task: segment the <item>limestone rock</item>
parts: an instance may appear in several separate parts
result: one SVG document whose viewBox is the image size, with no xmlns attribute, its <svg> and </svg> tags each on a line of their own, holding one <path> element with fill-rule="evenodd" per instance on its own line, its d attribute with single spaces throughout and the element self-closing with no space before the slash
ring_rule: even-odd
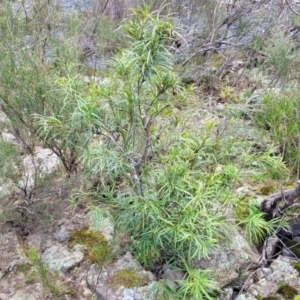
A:
<svg viewBox="0 0 300 300">
<path fill-rule="evenodd" d="M 227 285 L 239 277 L 239 271 L 245 268 L 251 264 L 256 264 L 259 260 L 259 255 L 256 249 L 252 249 L 249 244 L 245 239 L 239 232 L 235 225 L 233 225 L 230 235 L 228 236 L 229 240 L 224 239 L 220 243 L 219 247 L 210 251 L 210 259 L 193 259 L 193 266 L 202 269 L 211 269 L 216 275 L 215 281 L 217 282 L 219 287 L 221 288 Z"/>
<path fill-rule="evenodd" d="M 300 294 L 300 280 L 299 275 L 297 270 L 293 267 L 294 261 L 288 257 L 279 256 L 277 259 L 272 262 L 269 268 L 265 268 L 261 269 L 264 276 L 261 278 L 254 284 L 249 287 L 244 295 L 245 299 L 253 300 L 257 298 L 257 296 L 264 297 L 272 296 L 276 294 L 277 299 L 281 299 L 282 297 L 276 293 L 281 285 L 286 284 L 296 289 Z"/>
<path fill-rule="evenodd" d="M 12 262 L 17 260 L 19 257 L 17 250 L 20 246 L 16 236 L 14 232 L 10 232 L 5 234 L 0 234 L 0 251 L 1 255 L 0 264 L 0 272 L 5 272 Z"/>
<path fill-rule="evenodd" d="M 12 294 L 1 294 L 0 292 L 0 299 L 3 300 L 38 300 L 45 299 L 47 298 L 43 291 L 42 287 L 40 283 L 35 283 L 37 284 L 30 285 L 17 291 L 16 293 Z"/>
<path fill-rule="evenodd" d="M 50 271 L 66 271 L 74 267 L 80 263 L 83 259 L 84 255 L 81 250 L 82 250 L 82 246 L 78 245 L 75 245 L 73 249 L 71 250 L 67 248 L 67 247 L 60 244 L 54 244 L 44 252 L 41 258 L 43 263 L 45 263 L 45 264 Z"/>
<path fill-rule="evenodd" d="M 91 229 L 97 230 L 101 232 L 109 243 L 111 241 L 113 240 L 114 230 L 114 226 L 112 222 L 109 218 L 104 218 L 101 224 L 99 224 L 96 226 L 95 226 L 92 221 L 90 228 L 91 226 Z"/>
<path fill-rule="evenodd" d="M 225 288 L 223 291 L 223 295 L 222 293 L 221 296 L 217 299 L 222 300 L 231 300 L 233 296 L 233 288 L 227 287 L 229 288 Z"/>
<path fill-rule="evenodd" d="M 35 183 L 36 176 L 41 178 L 47 174 L 50 174 L 59 169 L 61 164 L 60 160 L 56 154 L 50 149 L 46 149 L 39 147 L 35 147 L 35 151 L 33 155 L 26 155 L 23 160 L 24 172 L 22 178 L 19 183 L 21 189 L 25 189 L 28 193 L 32 189 Z"/>
<path fill-rule="evenodd" d="M 174 282 L 175 282 L 179 281 L 184 280 L 185 274 L 182 270 L 174 269 L 169 266 L 166 263 L 163 267 L 164 275 L 165 278 Z"/>
<path fill-rule="evenodd" d="M 1 135 L 2 135 L 2 139 L 7 142 L 11 143 L 17 146 L 20 152 L 21 150 L 22 152 L 23 146 L 20 142 L 16 137 L 16 136 L 5 130 L 4 130 Z"/>
<path fill-rule="evenodd" d="M 17 188 L 15 184 L 11 179 L 7 178 L 0 178 L 0 199 L 3 198 L 8 197 L 15 191 L 17 191 Z M 1 212 L 1 208 L 0 210 Z"/>
<path fill-rule="evenodd" d="M 144 270 L 139 263 L 134 260 L 133 259 L 130 253 L 128 253 L 115 262 L 107 264 L 100 269 L 96 264 L 93 264 L 88 271 L 86 280 L 90 289 L 102 300 L 150 300 L 148 293 L 155 279 L 153 274 Z"/>
</svg>

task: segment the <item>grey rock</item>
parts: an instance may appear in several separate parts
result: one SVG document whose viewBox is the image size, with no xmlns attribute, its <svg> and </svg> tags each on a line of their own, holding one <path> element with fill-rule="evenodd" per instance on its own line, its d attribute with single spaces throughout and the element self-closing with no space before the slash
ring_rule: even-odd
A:
<svg viewBox="0 0 300 300">
<path fill-rule="evenodd" d="M 56 232 L 55 232 L 53 236 L 55 240 L 56 240 L 60 243 L 62 243 L 68 240 L 70 233 L 71 229 L 66 227 L 67 226 L 63 226 Z"/>
<path fill-rule="evenodd" d="M 154 294 L 154 296 L 149 293 L 149 292 L 152 288 L 155 283 L 153 282 L 149 284 L 149 285 L 141 287 L 138 287 L 134 289 L 135 295 L 135 300 L 156 300 L 157 298 Z"/>
<path fill-rule="evenodd" d="M 2 139 L 7 142 L 11 143 L 15 145 L 19 148 L 20 146 L 22 149 L 22 145 L 18 139 L 12 134 L 5 130 L 2 133 Z"/>
<path fill-rule="evenodd" d="M 249 300 L 252 299 L 245 296 L 247 295 L 242 294 L 240 295 L 235 299 L 238 300 Z"/>
<path fill-rule="evenodd" d="M 85 221 L 85 217 L 76 215 L 70 219 L 62 219 L 56 222 L 54 227 L 54 231 L 53 238 L 60 243 L 62 243 L 68 240 L 71 231 L 77 228 L 80 228 L 84 226 L 88 226 Z"/>
<path fill-rule="evenodd" d="M 43 291 L 42 286 L 40 283 L 35 283 L 37 284 L 30 285 L 17 291 L 16 293 L 10 295 L 0 294 L 0 299 L 3 300 L 37 300 L 46 299 L 46 296 Z"/>
<path fill-rule="evenodd" d="M 114 236 L 114 225 L 112 221 L 108 217 L 103 219 L 102 222 L 97 221 L 95 220 L 95 216 L 92 214 L 90 214 L 88 218 L 88 222 L 90 223 L 90 228 L 94 230 L 100 231 L 104 236 L 108 242 L 112 241 Z"/>
<path fill-rule="evenodd" d="M 135 300 L 135 294 L 134 290 L 130 289 L 125 289 L 123 293 L 123 299 L 126 300 Z"/>
<path fill-rule="evenodd" d="M 247 187 L 246 186 L 242 186 L 240 187 L 235 190 L 236 194 L 240 195 L 241 196 L 251 196 L 256 197 L 256 194 Z"/>
<path fill-rule="evenodd" d="M 270 236 L 272 237 L 268 237 L 266 241 L 266 247 L 265 251 L 266 259 L 268 260 L 272 258 L 275 252 L 278 241 L 278 238 L 275 236 Z"/>
<path fill-rule="evenodd" d="M 16 185 L 11 179 L 7 178 L 0 178 L 0 198 L 3 198 L 8 197 L 14 193 L 14 192 L 18 190 L 17 186 Z"/>
<path fill-rule="evenodd" d="M 164 275 L 165 278 L 175 282 L 178 281 L 183 280 L 185 276 L 185 274 L 182 270 L 174 269 L 173 269 L 169 266 L 165 264 L 163 267 Z"/>
<path fill-rule="evenodd" d="M 233 288 L 226 288 L 223 290 L 223 294 L 218 298 L 221 300 L 231 300 L 233 296 Z"/>
<path fill-rule="evenodd" d="M 278 271 L 280 271 L 284 273 L 287 273 L 288 276 L 288 272 L 295 273 L 292 275 L 295 275 L 297 274 L 296 270 L 292 267 L 293 262 L 290 258 L 282 256 L 279 256 L 278 258 L 271 263 L 270 268 L 273 272 Z M 293 274 L 289 274 L 291 275 Z"/>
<path fill-rule="evenodd" d="M 259 281 L 260 280 L 263 278 L 264 278 L 265 275 L 263 271 L 261 270 L 263 269 L 258 269 L 256 272 L 256 277 Z"/>
<path fill-rule="evenodd" d="M 31 247 L 35 248 L 37 251 L 42 252 L 53 245 L 53 240 L 48 238 L 47 234 L 39 233 L 33 233 L 28 236 L 26 241 L 28 246 Z"/>
<path fill-rule="evenodd" d="M 287 284 L 293 287 L 300 292 L 300 280 L 298 276 L 298 272 L 293 267 L 293 260 L 287 257 L 280 256 L 272 262 L 269 268 L 260 269 L 264 276 L 262 279 L 258 277 L 259 281 L 249 287 L 245 296 L 250 299 L 257 296 L 266 297 L 276 294 L 276 298 L 277 297 L 276 293 L 281 284 Z M 278 294 L 279 299 L 281 299 Z"/>
<path fill-rule="evenodd" d="M 285 276 L 283 272 L 279 271 L 275 271 L 267 277 L 268 282 L 277 283 L 278 283 L 285 279 Z"/>
<path fill-rule="evenodd" d="M 7 270 L 11 264 L 13 262 L 19 259 L 19 255 L 17 251 L 17 249 L 21 247 L 20 246 L 17 238 L 14 232 L 10 232 L 5 234 L 0 234 L 0 251 L 1 255 L 0 264 L 0 270 Z"/>
<path fill-rule="evenodd" d="M 212 249 L 210 252 L 210 259 L 194 259 L 192 263 L 194 267 L 202 269 L 211 269 L 216 275 L 215 281 L 217 282 L 219 287 L 221 288 L 227 285 L 239 277 L 239 270 L 244 269 L 251 264 L 256 264 L 259 259 L 259 255 L 256 249 L 252 249 L 249 244 L 245 239 L 239 232 L 236 226 L 233 223 L 228 242 L 225 238 L 220 242 L 220 246 L 216 249 Z"/>
<path fill-rule="evenodd" d="M 272 272 L 272 270 L 268 268 L 263 268 L 261 269 L 265 277 L 266 276 L 267 276 L 271 274 Z"/>
<path fill-rule="evenodd" d="M 248 292 L 254 296 L 256 296 L 258 295 L 262 297 L 266 297 L 276 292 L 278 288 L 278 286 L 277 284 L 273 282 L 269 282 L 268 280 L 264 278 L 257 284 L 256 285 L 251 287 L 253 289 L 248 289 L 247 293 Z"/>
<path fill-rule="evenodd" d="M 125 255 L 113 263 L 107 264 L 100 269 L 98 265 L 94 264 L 90 267 L 86 277 L 87 283 L 91 291 L 96 294 L 99 299 L 104 300 L 149 300 L 151 299 L 148 294 L 151 284 L 155 279 L 152 273 L 146 271 L 141 267 L 139 263 L 134 260 L 129 252 Z M 140 286 L 129 288 L 124 287 L 119 283 L 112 283 L 110 280 L 117 271 L 132 269 L 136 272 L 134 273 L 141 278 Z"/>
<path fill-rule="evenodd" d="M 47 174 L 50 174 L 60 169 L 61 164 L 60 160 L 56 154 L 50 149 L 38 147 L 35 147 L 34 155 L 26 155 L 23 159 L 23 166 L 25 171 L 19 183 L 20 189 L 26 189 L 28 193 L 34 187 L 36 175 L 41 178 Z"/>
<path fill-rule="evenodd" d="M 64 246 L 59 244 L 54 244 L 44 252 L 41 258 L 43 263 L 47 266 L 50 271 L 64 271 L 64 272 L 74 267 L 80 263 L 83 259 L 84 255 L 81 250 L 82 250 L 82 247 L 78 245 L 71 250 Z"/>
<path fill-rule="evenodd" d="M 0 111 L 0 122 L 3 123 L 10 123 L 10 121 L 6 114 L 1 110 Z"/>
</svg>

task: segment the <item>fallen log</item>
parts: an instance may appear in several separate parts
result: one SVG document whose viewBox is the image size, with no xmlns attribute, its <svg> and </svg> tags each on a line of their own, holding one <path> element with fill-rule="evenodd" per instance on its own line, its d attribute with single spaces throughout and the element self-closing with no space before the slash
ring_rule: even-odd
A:
<svg viewBox="0 0 300 300">
<path fill-rule="evenodd" d="M 296 188 L 283 191 L 274 194 L 263 200 L 263 201 L 260 208 L 261 210 L 262 211 L 266 213 L 267 217 L 271 219 L 277 217 L 281 217 L 284 213 L 285 210 L 292 205 L 295 199 L 300 196 L 300 183 Z"/>
</svg>

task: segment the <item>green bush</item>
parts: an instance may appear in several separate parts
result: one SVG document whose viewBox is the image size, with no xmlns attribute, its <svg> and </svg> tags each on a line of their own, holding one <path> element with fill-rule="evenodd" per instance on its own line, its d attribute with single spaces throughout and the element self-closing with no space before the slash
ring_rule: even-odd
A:
<svg viewBox="0 0 300 300">
<path fill-rule="evenodd" d="M 300 152 L 298 151 L 300 143 L 299 137 L 300 131 L 300 120 L 299 116 L 300 108 L 300 103 L 297 90 L 291 90 L 293 91 L 270 92 L 264 95 L 263 102 L 259 111 L 256 116 L 256 123 L 258 127 L 262 129 L 265 133 L 269 135 L 274 143 L 278 148 L 285 161 L 290 169 L 299 175 L 300 165 Z"/>
<path fill-rule="evenodd" d="M 78 89 L 83 93 L 87 85 L 80 74 L 88 71 L 84 64 L 87 49 L 98 56 L 107 51 L 100 47 L 94 37 L 96 33 L 103 44 L 114 43 L 117 38 L 117 33 L 113 31 L 116 26 L 107 16 L 95 14 L 89 11 L 65 11 L 56 1 L 34 0 L 28 5 L 6 1 L 0 3 L 0 22 L 1 34 L 0 57 L 0 101 L 1 107 L 11 122 L 6 125 L 23 143 L 31 153 L 36 144 L 42 144 L 46 147 L 51 148 L 59 157 L 68 173 L 74 173 L 78 172 L 79 156 L 79 151 L 89 139 L 86 133 L 82 135 L 85 124 L 81 123 L 72 115 L 77 104 Z M 102 25 L 104 21 L 106 25 L 105 32 Z M 96 70 L 93 70 L 93 76 L 97 74 Z M 89 131 L 85 127 L 83 132 Z M 84 40 L 88 41 L 86 46 Z"/>
<path fill-rule="evenodd" d="M 197 270 L 191 264 L 193 258 L 208 258 L 210 250 L 219 243 L 229 230 L 224 213 L 224 206 L 233 198 L 232 189 L 242 176 L 242 171 L 247 169 L 246 176 L 250 173 L 267 173 L 271 171 L 286 171 L 282 161 L 273 154 L 272 150 L 258 154 L 250 150 L 246 151 L 244 143 L 239 143 L 235 136 L 226 136 L 226 131 L 211 120 L 202 123 L 198 132 L 184 126 L 178 117 L 174 123 L 172 107 L 174 103 L 186 97 L 188 91 L 181 86 L 179 79 L 174 70 L 173 58 L 169 51 L 173 37 L 177 35 L 167 19 L 149 13 L 148 9 L 134 10 L 134 18 L 127 21 L 123 27 L 129 38 L 129 48 L 122 51 L 116 58 L 113 65 L 115 73 L 96 86 L 90 86 L 90 92 L 81 98 L 75 115 L 97 133 L 97 137 L 88 146 L 82 157 L 83 165 L 92 176 L 99 178 L 98 196 L 111 207 L 116 225 L 130 233 L 132 240 L 132 247 L 136 257 L 146 267 L 167 262 L 183 270 L 187 275 L 177 288 L 158 284 L 155 292 L 163 295 L 168 299 L 213 299 L 212 295 L 217 289 L 209 271 Z"/>
<path fill-rule="evenodd" d="M 54 274 L 49 271 L 46 266 L 42 261 L 38 252 L 35 248 L 29 248 L 27 249 L 22 249 L 19 254 L 30 263 L 29 264 L 33 267 L 34 271 L 35 272 L 31 272 L 30 276 L 27 280 L 28 282 L 34 280 L 36 278 L 41 282 L 44 289 L 46 293 L 54 299 L 62 299 L 60 298 L 67 294 L 72 294 L 72 291 L 70 287 L 64 283 L 59 282 L 58 273 Z"/>
<path fill-rule="evenodd" d="M 20 177 L 22 169 L 21 160 L 18 151 L 17 147 L 13 144 L 0 139 L 0 177 L 1 183 L 6 182 L 10 180 L 15 183 L 20 179 Z"/>
<path fill-rule="evenodd" d="M 265 214 L 258 209 L 257 207 L 249 205 L 248 210 L 245 216 L 238 216 L 236 220 L 237 220 L 238 224 L 245 229 L 245 233 L 250 242 L 256 245 L 260 245 L 263 241 L 265 237 L 274 234 L 278 228 L 284 228 L 286 232 L 290 229 L 288 225 L 288 219 L 284 218 L 275 218 L 269 221 L 264 218 Z"/>
<path fill-rule="evenodd" d="M 55 117 L 64 114 L 64 118 L 69 114 L 72 107 L 68 106 L 63 97 L 63 92 L 56 83 L 58 76 L 67 76 L 74 77 L 77 73 L 80 53 L 75 46 L 76 40 L 76 32 L 81 24 L 74 22 L 64 23 L 65 32 L 60 21 L 62 16 L 58 8 L 53 3 L 35 0 L 29 7 L 22 6 L 17 11 L 11 2 L 0 3 L 0 9 L 1 15 L 0 19 L 1 33 L 0 58 L 0 96 L 1 106 L 10 121 L 8 126 L 27 148 L 31 153 L 35 144 L 42 142 L 60 157 L 67 171 L 72 172 L 73 157 L 69 157 L 75 150 L 73 146 L 62 144 L 57 141 L 49 140 L 49 134 L 41 131 L 36 121 L 35 115 Z M 64 34 L 69 31 L 70 36 L 65 38 L 63 44 L 59 31 Z M 76 137 L 73 133 L 72 139 L 72 143 L 76 143 Z"/>
<path fill-rule="evenodd" d="M 266 69 L 274 76 L 275 80 L 281 79 L 282 81 L 290 79 L 293 75 L 293 69 L 299 62 L 299 53 L 293 40 L 287 35 L 282 31 L 275 30 L 277 31 L 267 40 L 265 49 L 264 49 L 267 54 L 267 58 L 263 66 Z"/>
</svg>

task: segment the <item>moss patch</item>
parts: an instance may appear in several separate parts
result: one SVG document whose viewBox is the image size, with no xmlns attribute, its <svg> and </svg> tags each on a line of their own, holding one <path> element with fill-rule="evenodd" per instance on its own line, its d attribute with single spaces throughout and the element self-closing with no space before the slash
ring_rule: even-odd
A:
<svg viewBox="0 0 300 300">
<path fill-rule="evenodd" d="M 293 287 L 289 285 L 285 284 L 286 285 L 282 285 L 278 290 L 277 293 L 283 296 L 285 300 L 286 299 L 292 299 L 296 296 L 298 295 L 298 291 Z"/>
<path fill-rule="evenodd" d="M 300 295 L 296 295 L 298 296 L 295 296 L 293 300 L 300 300 Z"/>
<path fill-rule="evenodd" d="M 102 233 L 98 231 L 94 231 L 87 228 L 88 227 L 84 227 L 79 229 L 74 229 L 70 234 L 69 239 L 69 243 L 74 244 L 80 244 L 85 246 L 86 248 L 84 252 L 84 253 L 89 260 L 93 263 L 97 263 L 103 261 L 104 258 L 107 252 L 108 244 L 106 239 Z"/>
<path fill-rule="evenodd" d="M 108 282 L 109 287 L 119 286 L 123 286 L 126 288 L 130 288 L 138 286 L 143 286 L 147 284 L 147 278 L 138 274 L 137 273 L 133 268 L 126 268 L 128 269 L 123 269 L 115 271 L 113 274 L 110 278 Z"/>
<path fill-rule="evenodd" d="M 263 185 L 265 186 L 260 186 L 257 190 L 257 192 L 261 194 L 262 195 L 269 195 L 275 191 L 274 186 L 270 185 Z"/>
<path fill-rule="evenodd" d="M 298 271 L 298 272 L 300 276 L 300 261 L 298 262 L 296 262 L 293 267 Z M 300 300 L 300 296 L 299 299 Z"/>
<path fill-rule="evenodd" d="M 249 213 L 249 204 L 252 199 L 253 201 L 253 197 L 246 197 L 244 198 L 238 202 L 234 209 L 235 218 L 239 220 L 242 220 L 248 217 Z"/>
</svg>

